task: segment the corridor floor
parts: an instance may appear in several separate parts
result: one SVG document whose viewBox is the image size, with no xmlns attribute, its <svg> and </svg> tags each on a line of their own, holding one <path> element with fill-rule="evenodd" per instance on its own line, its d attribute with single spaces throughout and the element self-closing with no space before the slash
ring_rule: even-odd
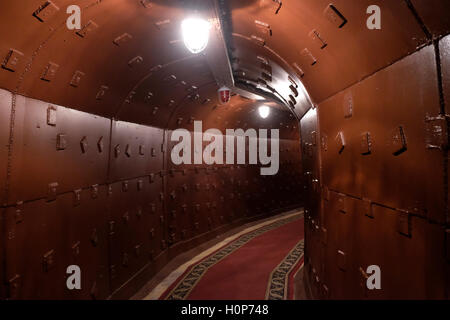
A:
<svg viewBox="0 0 450 320">
<path fill-rule="evenodd" d="M 147 300 L 166 299 L 186 299 L 190 300 L 209 299 L 220 300 L 224 299 L 231 300 L 295 299 L 295 293 L 294 277 L 303 267 L 304 234 L 303 223 L 303 210 L 294 210 L 258 222 L 241 230 L 235 230 L 233 234 L 221 241 L 203 250 L 192 258 L 177 266 L 160 282 L 147 289 L 148 294 L 140 297 Z"/>
</svg>

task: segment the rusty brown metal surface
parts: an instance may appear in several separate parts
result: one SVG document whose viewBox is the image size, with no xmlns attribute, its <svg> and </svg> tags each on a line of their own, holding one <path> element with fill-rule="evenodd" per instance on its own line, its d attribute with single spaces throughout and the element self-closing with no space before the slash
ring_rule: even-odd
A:
<svg viewBox="0 0 450 320">
<path fill-rule="evenodd" d="M 439 142 L 439 132 L 429 131 L 441 124 L 438 119 L 440 108 L 433 46 L 430 46 L 379 72 L 372 77 L 320 104 L 318 108 L 322 135 L 328 139 L 328 150 L 322 149 L 324 184 L 330 189 L 360 198 L 368 198 L 375 202 L 423 216 L 441 223 L 445 221 L 443 185 L 442 175 L 443 169 L 441 146 Z M 345 115 L 345 109 L 351 109 L 351 115 Z"/>
<path fill-rule="evenodd" d="M 442 35 L 448 34 L 450 31 L 450 18 L 447 13 L 450 9 L 450 3 L 445 0 L 411 0 L 413 8 L 417 13 L 419 17 L 423 24 L 426 28 L 433 36 L 438 37 Z"/>
<path fill-rule="evenodd" d="M 106 182 L 111 120 L 71 109 L 32 99 L 17 96 L 15 100 L 15 116 L 13 136 L 14 142 L 11 163 L 11 174 L 13 178 L 9 190 L 8 204 L 47 197 L 49 192 L 49 184 L 56 184 L 56 193 L 62 193 L 96 184 L 102 184 Z"/>
<path fill-rule="evenodd" d="M 207 233 L 255 214 L 264 214 L 283 207 L 298 206 L 302 198 L 288 197 L 288 192 L 300 188 L 300 157 L 294 162 L 295 155 L 300 155 L 298 127 L 290 112 L 274 110 L 274 120 L 280 121 L 282 137 L 286 137 L 281 143 L 281 171 L 270 184 L 259 174 L 259 170 L 250 166 L 173 166 L 167 158 L 163 164 L 164 153 L 170 154 L 172 143 L 164 142 L 164 129 L 109 119 L 16 95 L 14 137 L 9 186 L 7 206 L 5 214 L 5 232 L 6 256 L 5 285 L 6 297 L 11 299 L 90 298 L 101 299 L 109 296 L 145 267 L 151 268 L 158 257 L 170 254 L 171 247 Z M 255 102 L 235 97 L 230 107 L 235 115 L 228 116 L 232 111 L 224 108 L 221 113 L 226 121 L 218 127 L 239 126 L 239 115 L 244 109 L 255 118 Z M 72 264 L 80 265 L 85 274 L 81 292 L 74 293 L 65 289 L 66 267 Z M 195 100 L 185 106 L 194 114 L 199 102 Z M 201 119 L 210 107 L 204 106 L 197 116 Z M 250 126 L 262 126 L 261 121 L 251 120 Z M 217 124 L 217 119 L 206 121 L 209 127 Z M 192 122 L 190 118 L 184 123 L 188 129 Z M 23 255 L 29 250 L 34 250 L 32 255 Z M 279 186 L 272 190 L 264 185 Z M 8 160 L 6 151 L 1 159 Z M 264 201 L 270 194 L 271 202 Z"/>
<path fill-rule="evenodd" d="M 75 193 L 67 193 L 50 202 L 44 199 L 21 204 L 8 208 L 6 215 L 7 230 L 6 243 L 7 268 L 6 273 L 8 297 L 14 299 L 91 298 L 104 298 L 108 296 L 107 234 L 106 223 L 106 211 L 104 206 L 107 197 L 106 188 L 102 187 L 98 191 L 98 197 L 93 199 L 91 190 L 79 190 L 79 195 L 82 200 L 77 203 Z M 67 265 L 78 264 L 84 271 L 85 275 L 82 281 L 83 290 L 70 292 L 64 285 Z"/>
<path fill-rule="evenodd" d="M 445 111 L 444 109 L 445 115 L 449 113 L 448 101 L 450 101 L 450 36 L 446 36 L 439 42 L 440 60 L 441 64 L 440 69 L 442 73 L 442 94 L 441 99 L 443 98 L 445 105 Z M 447 224 L 450 224 L 450 215 L 447 211 Z M 450 188 L 447 192 L 447 207 L 449 199 Z M 449 233 L 447 231 L 447 238 L 450 239 Z M 448 168 L 450 169 L 448 161 L 447 163 Z M 450 245 L 447 245 L 447 248 L 450 248 Z M 447 158 L 448 160 L 448 153 Z"/>
<path fill-rule="evenodd" d="M 4 90 L 0 90 L 0 125 L 1 131 L 0 136 L 2 148 L 0 150 L 0 164 L 2 168 L 6 168 L 0 172 L 0 181 L 6 181 L 8 157 L 8 148 L 6 147 L 9 143 L 10 132 L 9 127 L 11 114 L 11 110 L 12 94 L 9 92 Z M 0 202 L 3 206 L 5 199 L 5 188 L 0 188 Z"/>
<path fill-rule="evenodd" d="M 325 207 L 326 213 L 323 225 L 328 230 L 326 243 L 317 242 L 325 251 L 324 269 L 320 276 L 320 286 L 325 285 L 329 290 L 330 294 L 329 298 L 360 299 L 427 299 L 440 299 L 445 296 L 445 259 L 442 254 L 444 243 L 444 227 L 428 223 L 425 219 L 409 216 L 409 225 L 403 226 L 402 221 L 404 213 L 372 204 L 368 204 L 362 200 L 345 196 L 345 213 L 339 200 L 343 196 L 331 191 L 329 199 L 325 201 Z M 383 273 L 383 290 L 366 290 L 364 273 L 367 266 L 374 264 L 379 265 Z M 419 274 L 423 281 L 415 281 Z M 405 292 L 404 287 L 410 288 Z M 383 237 L 378 236 L 382 233 Z"/>
<path fill-rule="evenodd" d="M 17 1 L 0 1 L 0 15 L 6 27 L 0 29 L 0 217 L 1 242 L 0 253 L 1 299 L 98 299 L 130 296 L 175 255 L 239 223 L 305 204 L 305 276 L 314 298 L 334 299 L 427 298 L 448 299 L 450 260 L 448 164 L 448 105 L 450 98 L 450 52 L 448 4 L 446 0 L 359 1 L 337 0 L 332 3 L 324 0 L 279 1 L 267 0 L 235 1 L 89 0 L 77 1 L 82 10 L 82 30 L 67 30 L 66 25 L 68 0 L 43 0 Z M 261 176 L 257 165 L 173 165 L 169 159 L 174 142 L 168 141 L 171 131 L 181 127 L 193 131 L 195 120 L 202 120 L 204 129 L 259 128 L 280 129 L 280 170 L 276 176 Z M 228 52 L 220 52 L 221 65 L 214 68 L 215 56 L 193 55 L 184 47 L 180 32 L 181 20 L 195 11 L 207 18 L 219 18 Z M 228 105 L 219 105 L 217 92 L 223 59 L 228 55 L 235 86 L 239 88 Z M 378 263 L 382 270 L 383 291 L 364 290 L 365 266 Z M 83 269 L 82 291 L 65 290 L 66 266 L 78 264 Z M 382 30 L 367 30 L 368 5 L 380 6 L 382 17 Z M 261 120 L 256 109 L 264 102 L 271 107 L 271 117 Z M 215 51 L 225 49 L 213 41 Z M 247 99 L 259 95 L 265 100 Z"/>
<path fill-rule="evenodd" d="M 112 127 L 112 132 L 109 180 L 114 181 L 135 177 L 143 176 L 160 171 L 162 167 L 163 155 L 162 149 L 163 141 L 163 130 L 158 128 L 150 127 L 122 121 L 114 121 Z"/>
<path fill-rule="evenodd" d="M 423 31 L 437 40 L 391 64 L 386 59 L 385 66 L 375 73 L 340 91 L 318 104 L 320 156 L 315 165 L 320 165 L 322 194 L 320 200 L 316 199 L 312 206 L 320 207 L 319 213 L 312 212 L 305 222 L 306 248 L 306 279 L 312 295 L 318 299 L 448 299 L 448 277 L 449 263 L 447 251 L 448 245 L 448 129 L 446 112 L 448 101 L 448 53 L 447 38 L 438 38 L 447 33 L 445 18 L 440 17 L 435 8 L 423 3 L 416 8 L 409 2 L 405 2 L 411 14 Z M 371 265 L 379 265 L 384 281 L 388 281 L 381 290 L 368 290 L 365 283 L 368 277 L 365 269 Z M 301 119 L 303 144 L 310 145 L 304 134 L 303 122 L 308 123 L 308 117 Z M 308 157 L 303 151 L 304 166 L 308 165 Z M 436 6 L 446 6 L 444 2 L 436 0 Z"/>
<path fill-rule="evenodd" d="M 310 109 L 300 121 L 302 144 L 302 149 L 303 183 L 304 187 L 302 191 L 305 193 L 305 240 L 305 264 L 309 267 L 307 276 L 311 278 L 314 283 L 323 276 L 320 267 L 324 264 L 320 261 L 324 259 L 320 241 L 322 229 L 318 226 L 321 226 L 320 207 L 321 203 L 320 200 L 322 191 L 320 188 L 321 182 L 319 161 L 320 152 L 319 152 L 321 144 L 319 140 L 318 129 L 317 109 Z M 320 290 L 319 286 L 312 288 L 312 290 Z M 320 293 L 314 292 L 315 297 Z"/>
<path fill-rule="evenodd" d="M 331 4 L 343 18 L 330 8 L 330 2 L 325 0 L 283 1 L 281 7 L 277 12 L 278 4 L 273 1 L 253 1 L 247 8 L 236 8 L 241 1 L 230 1 L 230 6 L 233 10 L 233 32 L 250 38 L 255 37 L 263 39 L 264 43 L 259 43 L 260 51 L 268 53 L 273 52 L 282 57 L 289 66 L 284 68 L 291 74 L 300 77 L 313 101 L 319 102 L 347 87 L 407 54 L 426 41 L 426 36 L 410 11 L 405 1 L 335 1 Z M 372 31 L 366 28 L 366 10 L 369 5 L 378 5 L 383 13 L 383 24 L 381 30 Z M 266 33 L 256 21 L 261 21 L 269 25 L 273 31 L 271 35 Z"/>
</svg>

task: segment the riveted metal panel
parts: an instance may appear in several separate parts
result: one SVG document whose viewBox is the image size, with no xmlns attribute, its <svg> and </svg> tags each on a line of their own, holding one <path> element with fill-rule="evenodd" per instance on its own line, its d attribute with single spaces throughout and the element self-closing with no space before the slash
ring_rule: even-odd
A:
<svg viewBox="0 0 450 320">
<path fill-rule="evenodd" d="M 98 187 L 98 192 L 96 196 L 92 193 L 92 189 L 83 189 L 78 192 L 68 193 L 57 199 L 61 202 L 60 206 L 67 212 L 67 222 L 70 227 L 66 234 L 67 238 L 66 251 L 68 251 L 68 263 L 80 266 L 82 277 L 81 291 L 76 290 L 70 291 L 68 289 L 66 295 L 72 299 L 103 299 L 109 295 L 108 244 L 108 206 L 109 196 L 106 184 Z"/>
<path fill-rule="evenodd" d="M 445 285 L 443 281 L 445 270 L 444 257 L 439 253 L 442 249 L 445 233 L 443 228 L 437 225 L 430 224 L 424 219 L 417 217 L 409 216 L 410 222 L 410 236 L 406 236 L 398 230 L 398 223 L 401 212 L 374 205 L 371 205 L 372 217 L 365 215 L 367 208 L 366 203 L 357 199 L 350 199 L 349 208 L 351 215 L 339 215 L 334 201 L 326 202 L 325 224 L 327 228 L 328 241 L 326 246 L 325 263 L 325 282 L 329 288 L 332 298 L 357 299 L 394 299 L 443 297 Z M 376 265 L 381 268 L 382 290 L 367 290 L 364 275 L 369 265 Z M 427 279 L 423 281 L 417 281 L 418 273 Z M 411 290 L 403 290 L 406 286 Z"/>
<path fill-rule="evenodd" d="M 319 115 L 322 134 L 331 137 L 344 133 L 345 147 L 338 143 L 329 143 L 326 151 L 322 150 L 324 181 L 332 189 L 359 197 L 365 197 L 386 205 L 424 216 L 439 222 L 443 222 L 443 182 L 440 178 L 443 173 L 442 152 L 438 149 L 427 148 L 427 141 L 434 141 L 434 131 L 427 130 L 426 124 L 440 113 L 435 60 L 433 47 L 429 46 L 380 72 L 368 79 L 328 100 L 319 106 Z M 353 106 L 353 117 L 345 119 L 340 106 L 347 103 L 351 98 Z M 370 141 L 366 139 L 361 153 L 361 135 L 370 132 Z"/>
<path fill-rule="evenodd" d="M 361 155 L 361 134 L 365 131 L 363 123 L 361 124 L 362 114 L 354 111 L 352 116 L 348 117 L 349 104 L 353 106 L 354 95 L 353 90 L 349 89 L 348 92 L 339 94 L 322 104 L 318 107 L 321 135 L 322 139 L 320 147 L 323 166 L 323 180 L 325 185 L 332 190 L 339 191 L 359 197 L 362 193 L 361 186 L 361 176 L 354 174 L 357 161 L 353 160 Z"/>
<path fill-rule="evenodd" d="M 442 81 L 444 97 L 446 104 L 446 113 L 449 114 L 450 88 L 450 35 L 443 38 L 439 43 L 440 57 L 441 63 Z"/>
<path fill-rule="evenodd" d="M 313 219 L 319 219 L 319 211 L 320 183 L 319 160 L 319 147 L 317 134 L 313 135 L 310 132 L 318 132 L 317 113 L 317 109 L 310 109 L 302 119 L 300 124 L 301 128 L 302 150 L 301 152 L 302 158 L 303 180 L 307 189 L 308 195 L 305 195 L 305 212 L 313 217 Z"/>
<path fill-rule="evenodd" d="M 381 290 L 367 291 L 367 298 L 397 299 L 402 298 L 424 298 L 443 297 L 445 288 L 444 278 L 445 272 L 444 256 L 440 253 L 443 249 L 445 234 L 444 229 L 438 225 L 430 224 L 423 218 L 410 216 L 411 224 L 411 233 L 408 237 L 398 231 L 398 221 L 400 212 L 377 206 L 373 206 L 374 219 L 360 215 L 356 222 L 360 231 L 358 236 L 359 240 L 353 242 L 356 254 L 357 262 L 364 271 L 370 265 L 376 265 L 380 267 L 384 285 Z M 417 275 L 424 277 L 424 281 L 417 281 Z M 376 233 L 383 233 L 384 237 L 376 237 Z M 403 290 L 406 286 L 410 290 Z"/>
<path fill-rule="evenodd" d="M 160 253 L 163 249 L 160 242 L 165 239 L 166 221 L 162 203 L 160 200 L 160 193 L 162 189 L 162 182 L 161 178 L 158 174 L 154 179 L 150 180 L 148 176 L 127 180 L 128 188 L 123 189 L 124 181 L 111 184 L 111 193 L 110 197 L 111 213 L 109 218 L 110 226 L 110 232 L 109 236 L 110 246 L 110 266 L 114 271 L 111 275 L 111 284 L 113 289 L 117 288 L 138 271 L 145 265 L 152 262 Z"/>
<path fill-rule="evenodd" d="M 70 109 L 19 96 L 17 96 L 15 106 L 14 140 L 11 170 L 12 179 L 9 203 L 26 200 L 38 199 L 46 196 L 48 183 L 58 183 L 57 194 L 98 183 L 106 182 L 108 152 L 100 152 L 94 147 L 97 140 L 103 138 L 109 141 L 110 120 Z M 84 138 L 88 143 L 83 147 L 80 143 Z"/>
<path fill-rule="evenodd" d="M 450 35 L 442 39 L 439 44 L 440 58 L 441 64 L 440 68 L 442 77 L 442 83 L 443 95 L 445 106 L 445 113 L 449 115 L 450 101 Z M 447 224 L 450 223 L 450 215 L 447 214 Z M 448 168 L 450 168 L 450 164 L 447 164 Z M 450 194 L 450 188 L 447 193 Z"/>
<path fill-rule="evenodd" d="M 14 299 L 54 299 L 58 298 L 85 299 L 100 299 L 109 296 L 108 285 L 106 219 L 107 212 L 105 187 L 103 188 L 98 199 L 91 198 L 89 189 L 65 193 L 52 202 L 40 200 L 23 204 L 19 204 L 8 209 L 6 214 L 7 224 L 7 279 L 20 278 Z M 66 268 L 70 265 L 78 265 L 82 273 L 81 282 L 82 290 L 69 291 L 66 286 Z M 96 288 L 95 295 L 91 291 L 92 286 Z M 79 200 L 75 196 L 78 192 Z"/>
<path fill-rule="evenodd" d="M 265 38 L 265 47 L 251 49 L 262 55 L 267 53 L 266 47 L 284 59 L 290 67 L 295 62 L 302 71 L 296 71 L 300 77 L 304 74 L 302 81 L 315 102 L 320 102 L 372 73 L 415 50 L 418 45 L 426 42 L 426 36 L 404 0 L 391 2 L 366 0 L 354 2 L 342 1 L 331 3 L 325 0 L 308 0 L 283 2 L 283 9 L 276 15 L 265 5 L 256 1 L 249 7 L 254 10 L 234 10 L 232 14 L 234 44 L 238 43 L 238 38 L 249 37 L 256 28 L 253 22 L 256 18 L 270 25 L 274 32 L 274 36 Z M 378 5 L 382 13 L 382 29 L 374 31 L 366 28 L 366 21 L 369 16 L 365 12 L 370 5 Z M 316 30 L 322 39 L 326 39 L 327 46 L 323 48 L 323 44 L 316 36 L 310 37 L 311 30 Z M 242 48 L 247 45 L 239 43 L 234 54 L 237 58 L 241 58 Z M 238 8 L 242 2 L 235 0 L 230 3 L 231 8 Z M 302 52 L 306 48 L 305 59 L 301 58 Z M 245 67 L 238 61 L 237 68 Z M 381 43 L 391 43 L 386 47 Z M 335 81 L 337 76 L 340 81 Z"/>
<path fill-rule="evenodd" d="M 422 21 L 433 36 L 445 35 L 450 32 L 450 18 L 448 14 L 447 14 L 450 10 L 450 3 L 445 0 L 411 0 L 414 9 Z"/>
<path fill-rule="evenodd" d="M 298 145 L 295 118 L 273 102 L 272 123 L 253 116 L 258 103 L 235 96 L 227 107 L 217 107 L 217 86 L 202 56 L 185 57 L 186 52 L 183 46 L 159 46 L 157 41 L 142 52 L 142 39 L 160 39 L 159 34 L 179 33 L 174 26 L 183 13 L 175 6 L 149 6 L 147 2 L 141 4 L 118 1 L 89 3 L 88 10 L 83 10 L 83 30 L 68 32 L 65 27 L 66 12 L 44 2 L 17 5 L 11 2 L 1 7 L 9 28 L 1 31 L 0 55 L 5 65 L 0 70 L 0 83 L 3 87 L 50 103 L 17 96 L 9 205 L 7 221 L 33 229 L 30 233 L 17 229 L 22 242 L 7 244 L 11 263 L 8 267 L 10 290 L 18 297 L 104 298 L 107 294 L 105 281 L 110 281 L 110 289 L 114 290 L 134 276 L 139 269 L 156 259 L 170 244 L 169 229 L 174 221 L 176 238 L 183 241 L 208 232 L 217 232 L 219 227 L 298 202 L 299 198 L 292 196 L 299 181 L 299 164 L 292 161 L 297 152 L 287 139 Z M 260 127 L 279 128 L 282 138 L 281 168 L 277 176 L 261 177 L 258 165 L 203 166 L 196 171 L 188 166 L 162 168 L 163 151 L 171 147 L 162 144 L 163 130 L 98 117 L 93 114 L 160 127 L 184 127 L 192 129 L 194 119 L 204 119 L 205 128 Z M 82 292 L 61 293 L 53 282 L 43 291 L 37 292 L 43 278 L 38 272 L 59 273 L 54 281 L 59 281 L 62 270 L 61 263 L 79 262 L 86 277 Z M 309 105 L 295 76 L 290 79 L 277 62 L 263 67 L 266 79 L 295 86 L 294 91 L 288 85 L 283 88 L 303 103 L 302 108 Z M 39 254 L 29 256 L 32 273 L 22 270 L 24 257 L 16 247 L 29 247 L 32 240 L 40 238 L 44 229 L 53 234 L 37 245 Z M 105 269 L 105 234 L 109 239 L 110 258 Z M 8 138 L 9 114 L 5 114 L 5 134 L 1 133 L 1 138 Z M 61 105 L 85 111 L 89 114 L 67 109 Z M 171 211 L 176 210 L 174 219 L 170 220 Z M 49 220 L 44 227 L 40 219 Z M 36 260 L 42 270 L 36 271 Z M 29 225 L 28 214 L 34 218 Z M 14 30 L 21 30 L 20 38 Z"/>
<path fill-rule="evenodd" d="M 63 297 L 65 292 L 65 283 L 68 251 L 64 242 L 64 228 L 67 216 L 58 211 L 58 201 L 47 202 L 43 200 L 23 204 L 22 210 L 23 218 L 20 222 L 16 220 L 16 207 L 10 207 L 6 213 L 7 232 L 6 241 L 6 277 L 10 283 L 9 296 L 13 299 L 47 299 Z M 21 280 L 16 282 L 17 277 Z"/>
<path fill-rule="evenodd" d="M 160 170 L 162 163 L 162 155 L 161 151 L 162 137 L 163 130 L 156 128 L 119 121 L 114 121 L 112 131 L 112 144 L 113 148 L 112 153 L 114 155 L 111 160 L 111 169 L 109 179 L 112 181 L 133 177 L 143 176 Z"/>
<path fill-rule="evenodd" d="M 10 118 L 11 108 L 13 100 L 12 94 L 4 90 L 0 90 L 0 146 L 1 144 L 0 153 L 0 179 L 1 183 L 0 188 L 0 203 L 4 203 L 6 201 L 4 192 L 5 190 L 6 177 L 8 158 L 9 131 L 10 125 Z"/>
</svg>

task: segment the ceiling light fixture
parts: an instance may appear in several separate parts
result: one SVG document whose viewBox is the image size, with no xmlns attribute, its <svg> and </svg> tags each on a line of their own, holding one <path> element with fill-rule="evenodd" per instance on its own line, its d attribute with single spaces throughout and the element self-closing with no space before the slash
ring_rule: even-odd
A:
<svg viewBox="0 0 450 320">
<path fill-rule="evenodd" d="M 265 119 L 269 116 L 270 112 L 270 108 L 267 106 L 260 106 L 258 109 L 259 114 L 261 118 Z"/>
<path fill-rule="evenodd" d="M 210 23 L 206 20 L 198 18 L 188 18 L 182 21 L 181 26 L 184 43 L 189 51 L 195 54 L 202 52 L 206 47 L 208 43 L 209 37 Z"/>
</svg>

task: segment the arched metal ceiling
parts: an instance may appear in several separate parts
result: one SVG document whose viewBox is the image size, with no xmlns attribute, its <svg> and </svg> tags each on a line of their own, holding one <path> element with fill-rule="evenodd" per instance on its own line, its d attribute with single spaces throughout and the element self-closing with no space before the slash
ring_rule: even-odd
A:
<svg viewBox="0 0 450 320">
<path fill-rule="evenodd" d="M 383 29 L 374 31 L 364 28 L 367 16 L 365 12 L 368 5 L 380 3 L 367 0 L 355 2 L 336 0 L 332 4 L 324 0 L 286 1 L 263 0 L 247 1 L 216 1 L 84 0 L 76 2 L 82 9 L 82 31 L 67 30 L 65 23 L 68 16 L 65 10 L 73 1 L 60 0 L 56 1 L 31 0 L 26 2 L 2 3 L 0 7 L 6 19 L 1 30 L 0 54 L 4 60 L 10 55 L 18 62 L 11 70 L 0 72 L 0 86 L 20 94 L 100 115 L 130 121 L 165 127 L 171 113 L 195 88 L 209 88 L 207 96 L 215 96 L 215 81 L 204 55 L 193 56 L 185 48 L 180 37 L 180 21 L 194 12 L 214 20 L 217 6 L 237 86 L 279 101 L 290 106 L 300 118 L 309 108 L 311 103 L 302 83 L 316 104 L 426 43 L 427 36 L 412 14 L 407 3 L 412 3 L 431 27 L 431 32 L 439 34 L 450 27 L 443 2 L 434 0 L 435 6 L 424 0 L 397 1 L 382 5 L 390 8 L 383 13 Z M 206 99 L 200 98 L 198 102 L 202 104 Z"/>
<path fill-rule="evenodd" d="M 200 119 L 207 116 L 205 105 L 210 104 L 217 105 L 217 93 L 218 85 L 204 54 L 192 55 L 183 45 L 180 32 L 180 22 L 188 13 L 195 12 L 213 19 L 215 4 L 195 1 L 126 1 L 120 0 L 80 1 L 76 4 L 82 8 L 82 29 L 71 31 L 66 28 L 67 13 L 65 9 L 72 1 L 46 1 L 36 0 L 11 4 L 0 4 L 0 8 L 7 20 L 1 34 L 0 54 L 4 60 L 10 59 L 16 61 L 13 67 L 5 66 L 0 73 L 0 86 L 15 93 L 110 118 L 166 128 L 171 118 L 180 118 L 174 112 L 199 114 Z M 187 112 L 178 107 L 188 100 L 194 100 L 199 109 Z M 245 124 L 249 111 L 244 109 L 240 120 Z"/>
<path fill-rule="evenodd" d="M 134 178 L 137 185 L 142 185 L 140 178 L 160 172 L 162 176 L 172 169 L 163 165 L 163 151 L 156 152 L 152 161 L 122 155 L 129 146 L 137 150 L 142 146 L 156 151 L 163 143 L 164 130 L 83 116 L 72 110 L 63 108 L 62 127 L 77 133 L 69 137 L 69 143 L 76 147 L 59 154 L 55 147 L 55 129 L 49 124 L 40 136 L 35 133 L 47 112 L 49 103 L 112 119 L 169 129 L 181 127 L 191 128 L 193 120 L 202 119 L 207 127 L 260 127 L 281 128 L 286 162 L 296 157 L 293 166 L 285 166 L 283 174 L 271 180 L 251 184 L 258 192 L 253 193 L 260 199 L 277 186 L 278 195 L 297 200 L 283 188 L 298 187 L 301 168 L 299 163 L 297 118 L 302 117 L 312 105 L 324 102 L 322 122 L 335 132 L 333 113 L 324 111 L 333 94 L 340 103 L 341 95 L 336 94 L 424 46 L 450 31 L 449 2 L 441 0 L 368 1 L 326 0 L 220 0 L 216 1 L 148 0 L 80 0 L 75 3 L 82 8 L 82 30 L 72 31 L 66 28 L 67 8 L 74 0 L 28 0 L 24 1 L 1 1 L 2 27 L 0 31 L 0 87 L 13 93 L 0 91 L 0 101 L 6 105 L 0 118 L 2 145 L 9 145 L 9 150 L 1 149 L 2 180 L 7 182 L 0 192 L 0 198 L 5 198 L 7 217 L 13 217 L 16 203 L 24 201 L 31 212 L 49 212 L 48 206 L 62 203 L 54 200 L 57 195 L 72 199 L 70 191 L 80 187 L 88 194 L 100 186 L 106 195 L 110 182 L 114 182 L 114 202 L 103 201 L 114 208 L 121 201 L 126 205 L 135 206 L 134 199 L 122 201 L 120 190 L 129 184 L 123 180 Z M 207 55 L 192 55 L 185 48 L 180 37 L 180 21 L 193 13 L 197 13 L 213 20 L 219 18 L 227 48 L 227 61 L 211 62 Z M 230 65 L 237 94 L 227 106 L 217 106 L 217 68 L 228 69 L 222 63 Z M 111 136 L 110 151 L 122 150 L 109 160 L 106 153 L 96 152 L 94 161 L 82 157 L 83 136 L 88 135 L 95 150 L 100 140 L 115 130 L 120 133 Z M 380 5 L 383 9 L 382 30 L 369 30 L 365 27 L 368 5 Z M 271 118 L 264 120 L 254 116 L 256 108 L 263 100 L 274 108 Z M 311 142 L 306 151 L 316 148 L 317 127 L 306 132 Z M 427 47 L 424 69 L 433 70 L 434 57 Z M 161 192 L 171 192 L 181 185 L 175 176 L 171 187 L 167 189 L 159 180 Z M 14 125 L 26 127 L 26 137 L 14 136 Z M 235 185 L 223 181 L 224 190 L 232 191 Z M 280 197 L 270 205 L 280 207 L 285 201 Z M 332 157 L 327 168 L 340 169 Z M 443 69 L 444 89 L 449 77 L 447 69 Z M 262 95 L 262 100 L 246 99 L 253 94 Z M 105 212 L 105 207 L 94 207 L 92 213 Z M 121 258 L 118 251 L 112 263 L 120 264 Z M 134 274 L 123 271 L 123 282 Z M 41 250 L 34 252 L 36 260 L 41 262 Z M 287 177 L 294 178 L 296 184 L 286 185 Z M 60 213 L 55 206 L 50 212 L 59 218 Z M 47 187 L 58 181 L 58 191 Z M 313 184 L 319 193 L 318 179 L 312 179 Z M 120 219 L 123 212 L 111 210 Z M 402 67 L 408 66 L 410 59 L 404 59 Z M 435 96 L 430 109 L 439 103 Z M 79 228 L 89 236 L 93 230 L 83 229 Z M 26 238 L 34 245 L 34 240 L 44 237 Z M 25 226 L 41 226 L 40 221 Z M 87 133 L 78 131 L 85 124 Z M 367 90 L 374 98 L 377 91 Z M 21 273 L 12 267 L 11 274 Z M 120 280 L 111 287 L 120 287 Z M 384 125 L 384 115 L 378 117 Z M 55 229 L 62 230 L 56 221 Z M 182 179 L 191 179 L 191 174 Z"/>
</svg>

